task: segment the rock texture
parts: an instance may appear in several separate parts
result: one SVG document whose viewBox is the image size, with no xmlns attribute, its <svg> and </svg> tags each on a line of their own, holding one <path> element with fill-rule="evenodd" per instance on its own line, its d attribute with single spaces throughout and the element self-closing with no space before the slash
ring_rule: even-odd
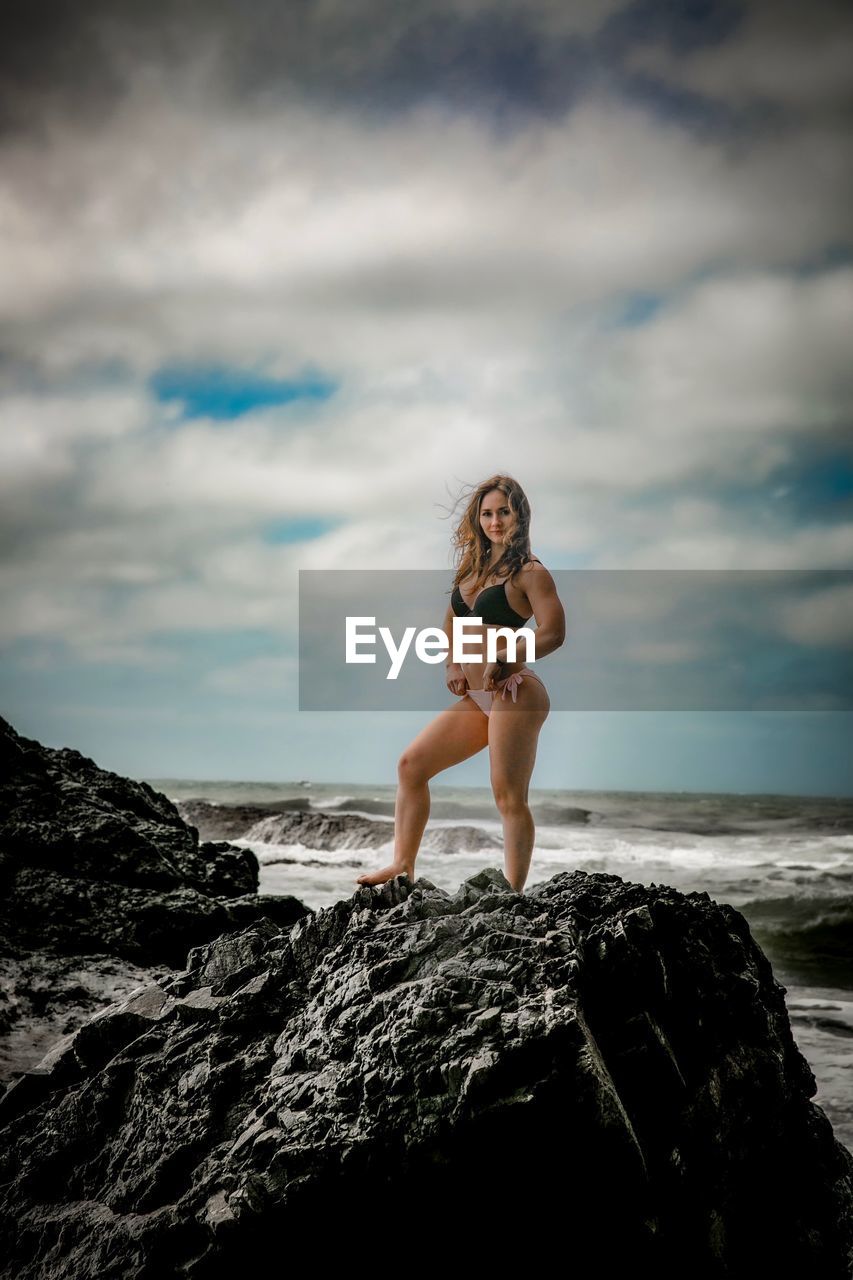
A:
<svg viewBox="0 0 853 1280">
<path fill-rule="evenodd" d="M 53 750 L 20 735 L 0 717 L 0 1079 L 37 1062 L 49 1040 L 76 1028 L 96 1010 L 170 970 L 183 969 L 190 948 L 265 916 L 289 926 L 309 910 L 293 897 L 258 895 L 258 863 L 253 853 L 224 842 L 199 844 L 198 831 L 185 823 L 170 800 L 150 787 L 102 769 L 74 749 Z"/>
<path fill-rule="evenodd" d="M 305 843 L 309 848 L 377 847 L 390 840 L 389 821 L 394 815 L 394 801 L 347 798 L 344 804 L 325 803 L 322 811 L 313 809 L 308 798 L 298 798 L 253 804 L 214 803 L 200 798 L 178 801 L 176 808 L 185 821 L 197 827 L 201 839 L 213 840 L 253 839 L 284 843 Z M 465 806 L 434 796 L 431 801 L 431 817 L 425 832 L 424 845 L 445 852 L 493 847 L 498 844 L 486 832 L 465 822 L 443 827 L 436 826 L 434 820 L 448 820 L 471 816 L 471 804 Z M 583 825 L 588 823 L 591 811 L 544 803 L 533 803 L 532 811 L 538 825 Z M 493 804 L 474 816 L 493 822 L 499 817 Z M 385 817 L 387 822 L 366 820 L 362 814 L 375 812 Z M 361 810 L 361 813 L 348 813 L 347 809 Z"/>
<path fill-rule="evenodd" d="M 147 785 L 102 769 L 73 749 L 54 750 L 19 735 L 0 717 L 0 934 L 12 947 L 66 952 L 101 951 L 141 964 L 184 965 L 189 948 L 267 913 L 282 923 L 292 923 L 308 910 L 294 898 L 258 895 L 258 863 L 252 852 L 223 843 L 199 843 L 197 830 L 186 824 L 171 801 Z"/>
<path fill-rule="evenodd" d="M 635 885 L 605 874 L 564 873 L 518 896 L 498 871 L 488 868 L 448 895 L 424 879 L 397 878 L 282 928 L 266 918 L 192 950 L 184 973 L 146 987 L 90 1021 L 14 1084 L 0 1104 L 0 1253 L 15 1280 L 84 1280 L 88 1277 L 234 1277 L 254 1265 L 281 1271 L 305 1261 L 411 1269 L 427 1250 L 441 1266 L 535 1266 L 544 1258 L 570 1275 L 594 1266 L 599 1276 L 647 1265 L 655 1276 L 850 1276 L 853 1160 L 813 1102 L 815 1080 L 793 1041 L 781 988 L 740 913 L 703 895 Z"/>
<path fill-rule="evenodd" d="M 166 980 L 175 975 L 175 970 L 165 966 L 141 966 L 121 958 L 103 954 L 64 955 L 47 951 L 15 951 L 0 947 L 0 1081 L 5 1081 L 33 1065 L 64 1035 L 76 1029 L 94 1013 L 124 998 L 140 986 Z"/>
<path fill-rule="evenodd" d="M 176 808 L 184 821 L 198 829 L 200 839 L 208 841 L 237 839 L 244 838 L 253 825 L 273 815 L 289 811 L 310 810 L 309 799 L 300 798 L 253 804 L 220 804 L 198 798 L 176 802 Z"/>
<path fill-rule="evenodd" d="M 275 844 L 300 844 L 310 849 L 325 850 L 376 848 L 393 843 L 394 827 L 391 820 L 380 821 L 353 814 L 339 814 L 317 811 L 270 815 L 254 823 L 246 833 L 246 839 Z M 476 827 L 460 825 L 434 828 L 428 825 L 422 841 L 422 848 L 447 853 L 465 850 L 499 849 L 503 846 L 487 833 Z"/>
</svg>

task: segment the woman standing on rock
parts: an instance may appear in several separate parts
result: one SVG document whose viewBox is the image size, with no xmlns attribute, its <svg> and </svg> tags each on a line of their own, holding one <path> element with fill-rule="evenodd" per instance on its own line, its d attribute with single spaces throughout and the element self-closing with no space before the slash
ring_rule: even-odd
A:
<svg viewBox="0 0 853 1280">
<path fill-rule="evenodd" d="M 356 883 L 375 886 L 403 873 L 414 879 L 415 861 L 430 810 L 429 779 L 489 746 L 491 786 L 503 822 L 506 878 L 519 893 L 524 889 L 532 854 L 535 829 L 528 803 L 528 788 L 533 769 L 539 732 L 550 711 L 550 699 L 541 678 L 522 661 L 506 662 L 507 640 L 497 639 L 497 662 L 446 663 L 448 688 L 460 701 L 440 713 L 407 747 L 398 761 L 394 861 L 380 870 L 359 876 Z M 454 533 L 457 567 L 443 629 L 451 644 L 453 615 L 481 618 L 481 628 L 468 628 L 467 649 L 476 651 L 475 637 L 482 636 L 482 653 L 485 660 L 485 632 L 498 626 L 517 629 L 536 617 L 535 657 L 537 661 L 561 646 L 565 638 L 565 615 L 551 574 L 531 552 L 529 539 L 530 505 L 520 485 L 509 476 L 497 475 L 475 487 Z M 522 636 L 515 656 L 526 656 L 526 642 Z"/>
</svg>

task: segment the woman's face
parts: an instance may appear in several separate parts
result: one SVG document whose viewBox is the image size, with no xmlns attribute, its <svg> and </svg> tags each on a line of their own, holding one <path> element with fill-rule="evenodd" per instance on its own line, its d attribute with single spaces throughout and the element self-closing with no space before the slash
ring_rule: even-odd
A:
<svg viewBox="0 0 853 1280">
<path fill-rule="evenodd" d="M 506 495 L 498 489 L 490 490 L 483 498 L 480 507 L 480 526 L 493 545 L 502 546 L 505 535 L 512 525 L 513 516 Z"/>
</svg>

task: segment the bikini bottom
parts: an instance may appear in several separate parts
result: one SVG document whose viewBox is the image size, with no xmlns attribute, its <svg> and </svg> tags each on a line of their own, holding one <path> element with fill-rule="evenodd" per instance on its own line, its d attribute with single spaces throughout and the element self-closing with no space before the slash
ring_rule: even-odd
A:
<svg viewBox="0 0 853 1280">
<path fill-rule="evenodd" d="M 538 681 L 544 688 L 544 683 L 537 674 L 526 666 L 499 683 L 498 687 L 501 691 L 500 698 L 505 699 L 507 689 L 511 691 L 512 702 L 517 701 L 517 690 L 525 675 Z M 497 696 L 497 690 L 478 690 L 469 688 L 468 696 L 488 718 L 494 698 Z"/>
</svg>

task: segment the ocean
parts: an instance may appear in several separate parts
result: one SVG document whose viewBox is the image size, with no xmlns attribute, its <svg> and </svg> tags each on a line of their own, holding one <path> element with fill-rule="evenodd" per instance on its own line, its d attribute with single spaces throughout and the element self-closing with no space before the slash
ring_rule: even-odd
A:
<svg viewBox="0 0 853 1280">
<path fill-rule="evenodd" d="M 634 883 L 670 885 L 684 892 L 701 891 L 740 910 L 769 960 L 778 981 L 783 984 L 794 1037 L 819 1086 L 813 1099 L 827 1114 L 840 1141 L 853 1148 L 853 799 L 710 793 L 588 792 L 530 789 L 530 802 L 536 823 L 536 840 L 526 890 L 561 871 L 577 869 L 610 873 Z M 208 834 L 195 816 L 184 815 L 200 827 L 202 838 L 218 838 L 217 823 L 230 823 L 228 840 L 253 849 L 260 863 L 260 892 L 292 894 L 316 910 L 353 894 L 358 874 L 384 866 L 391 860 L 395 787 L 299 782 L 284 784 L 162 779 L 146 779 L 179 805 L 202 801 L 199 811 L 214 823 Z M 465 848 L 469 830 L 500 842 L 501 828 L 490 789 L 433 785 L 431 815 L 415 870 L 449 892 L 486 865 L 503 868 L 501 848 Z M 366 848 L 357 830 L 338 836 L 337 846 L 320 850 L 278 839 L 269 815 L 317 811 L 388 823 L 388 842 Z"/>
</svg>

